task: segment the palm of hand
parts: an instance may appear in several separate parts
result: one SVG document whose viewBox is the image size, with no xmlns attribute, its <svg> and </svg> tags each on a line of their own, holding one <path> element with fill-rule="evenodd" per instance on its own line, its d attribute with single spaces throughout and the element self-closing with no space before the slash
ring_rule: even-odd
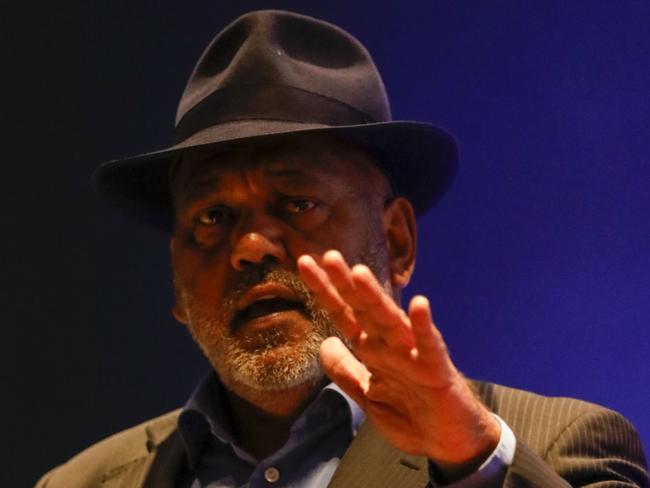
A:
<svg viewBox="0 0 650 488">
<path fill-rule="evenodd" d="M 370 270 L 361 264 L 350 269 L 338 251 L 328 251 L 319 266 L 309 255 L 298 260 L 299 272 L 319 303 L 330 313 L 337 328 L 348 342 L 350 349 L 337 337 L 326 339 L 321 348 L 322 362 L 327 375 L 356 401 L 379 432 L 398 449 L 413 455 L 424 455 L 442 465 L 458 465 L 492 451 L 498 440 L 499 424 L 478 400 L 465 380 L 452 363 L 442 336 L 432 321 L 428 300 L 420 295 L 412 298 L 407 315 L 383 290 Z"/>
</svg>

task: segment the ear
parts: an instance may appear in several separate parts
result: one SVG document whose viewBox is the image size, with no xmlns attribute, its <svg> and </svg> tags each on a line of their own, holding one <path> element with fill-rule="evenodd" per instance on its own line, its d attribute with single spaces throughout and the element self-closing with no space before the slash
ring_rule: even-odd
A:
<svg viewBox="0 0 650 488">
<path fill-rule="evenodd" d="M 414 211 L 410 202 L 402 197 L 398 197 L 388 203 L 384 210 L 383 222 L 388 254 L 391 283 L 393 287 L 404 288 L 409 282 L 414 269 L 416 252 L 416 221 Z"/>
<path fill-rule="evenodd" d="M 188 322 L 187 316 L 184 309 L 181 308 L 178 303 L 178 300 L 176 299 L 173 305 L 172 309 L 172 313 L 175 319 L 179 322 L 185 325 L 189 325 L 189 320 Z"/>
<path fill-rule="evenodd" d="M 178 300 L 178 291 L 176 291 L 175 296 L 175 300 L 172 309 L 172 313 L 175 319 L 179 322 L 183 324 L 188 325 L 188 320 L 187 315 L 184 309 L 179 305 Z M 172 266 L 173 268 L 175 265 L 175 239 L 173 236 L 170 240 L 170 251 Z"/>
</svg>

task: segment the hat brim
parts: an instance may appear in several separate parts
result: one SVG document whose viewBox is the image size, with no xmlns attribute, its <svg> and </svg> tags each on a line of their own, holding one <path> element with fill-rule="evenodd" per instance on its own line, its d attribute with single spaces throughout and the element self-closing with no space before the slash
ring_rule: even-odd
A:
<svg viewBox="0 0 650 488">
<path fill-rule="evenodd" d="M 409 199 L 415 208 L 416 214 L 420 215 L 436 203 L 449 187 L 455 175 L 458 162 L 458 150 L 453 137 L 443 130 L 426 123 L 407 121 L 397 121 L 337 127 L 280 121 L 250 120 L 229 123 L 207 128 L 173 147 L 132 157 L 105 162 L 96 169 L 93 175 L 94 186 L 99 195 L 128 216 L 167 232 L 171 232 L 173 228 L 173 207 L 169 181 L 170 163 L 183 153 L 214 147 L 224 148 L 230 145 L 290 142 L 297 139 L 329 134 L 365 148 L 371 152 L 390 181 L 396 193 Z"/>
</svg>

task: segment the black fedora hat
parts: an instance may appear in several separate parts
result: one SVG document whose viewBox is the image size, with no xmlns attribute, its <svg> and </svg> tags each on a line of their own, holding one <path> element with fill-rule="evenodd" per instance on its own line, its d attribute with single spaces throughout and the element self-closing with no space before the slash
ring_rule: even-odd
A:
<svg viewBox="0 0 650 488">
<path fill-rule="evenodd" d="M 172 229 L 173 217 L 169 180 L 170 164 L 184 152 L 215 146 L 280 142 L 326 135 L 362 146 L 371 151 L 393 185 L 395 192 L 410 199 L 419 215 L 431 207 L 450 185 L 456 170 L 457 150 L 454 140 L 448 133 L 427 123 L 392 120 L 388 100 L 382 80 L 368 52 L 358 40 L 335 25 L 306 16 L 284 11 L 265 10 L 248 13 L 234 21 L 218 34 L 200 57 L 180 100 L 175 127 L 175 144 L 169 148 L 128 158 L 105 162 L 97 168 L 93 176 L 95 188 L 102 197 L 131 216 L 167 231 Z"/>
</svg>

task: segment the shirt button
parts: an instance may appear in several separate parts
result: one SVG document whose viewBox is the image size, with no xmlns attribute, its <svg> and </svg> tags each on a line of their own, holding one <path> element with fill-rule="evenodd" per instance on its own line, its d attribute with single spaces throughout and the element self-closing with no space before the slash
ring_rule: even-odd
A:
<svg viewBox="0 0 650 488">
<path fill-rule="evenodd" d="M 274 467 L 268 467 L 264 472 L 264 476 L 266 480 L 270 483 L 274 483 L 278 481 L 280 477 L 280 474 L 278 469 Z"/>
</svg>

